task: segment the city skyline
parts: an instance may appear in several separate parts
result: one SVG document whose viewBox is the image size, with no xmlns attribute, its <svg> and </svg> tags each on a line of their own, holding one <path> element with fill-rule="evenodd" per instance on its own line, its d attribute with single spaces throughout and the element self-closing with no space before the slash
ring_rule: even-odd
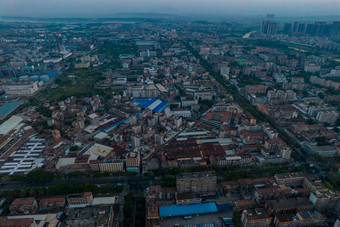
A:
<svg viewBox="0 0 340 227">
<path fill-rule="evenodd" d="M 258 1 L 254 0 L 243 0 L 239 1 L 231 0 L 215 0 L 211 1 L 203 0 L 198 1 L 190 0 L 181 1 L 177 0 L 171 1 L 161 1 L 149 0 L 145 1 L 129 0 L 128 2 L 120 0 L 111 1 L 107 0 L 91 1 L 93 0 L 73 0 L 69 1 L 63 0 L 52 0 L 48 1 L 36 0 L 29 0 L 25 1 L 15 0 L 0 0 L 0 16 L 27 17 L 40 17 L 44 18 L 59 17 L 110 17 L 122 13 L 146 13 L 151 14 L 156 13 L 167 14 L 171 14 L 183 16 L 243 16 L 247 16 L 263 15 L 269 13 L 274 13 L 280 16 L 316 16 L 335 15 L 340 13 L 340 2 L 333 0 L 323 1 L 319 0 L 305 1 L 307 0 L 294 1 L 290 0 L 286 1 L 278 0 L 274 1 L 262 0 Z"/>
</svg>

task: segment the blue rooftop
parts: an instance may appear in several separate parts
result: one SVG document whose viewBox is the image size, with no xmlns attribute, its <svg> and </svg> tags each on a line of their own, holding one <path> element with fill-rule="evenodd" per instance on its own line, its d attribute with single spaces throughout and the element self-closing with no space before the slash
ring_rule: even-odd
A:
<svg viewBox="0 0 340 227">
<path fill-rule="evenodd" d="M 21 102 L 9 102 L 0 107 L 0 115 L 4 116 L 8 114 L 14 110 L 21 105 Z"/>
<path fill-rule="evenodd" d="M 134 99 L 130 102 L 133 103 L 137 103 L 141 104 L 141 105 L 150 100 L 151 99 L 147 99 L 139 98 L 138 99 Z"/>
<path fill-rule="evenodd" d="M 216 203 L 212 202 L 208 203 L 206 203 L 190 205 L 177 206 L 177 205 L 168 206 L 159 208 L 160 213 L 160 217 L 182 216 L 189 215 L 199 214 L 212 213 L 217 212 L 217 208 Z"/>
<path fill-rule="evenodd" d="M 160 112 L 167 106 L 168 102 L 166 101 L 164 101 L 152 110 L 155 112 Z"/>
<path fill-rule="evenodd" d="M 158 99 L 150 99 L 150 100 L 141 105 L 140 108 L 144 109 L 151 105 L 151 104 L 157 100 Z"/>
<path fill-rule="evenodd" d="M 26 67 L 25 68 L 24 66 L 23 71 L 34 71 L 38 70 L 38 68 Z"/>
<path fill-rule="evenodd" d="M 115 123 L 114 123 L 111 125 L 103 129 L 104 132 L 108 132 L 109 131 L 116 126 L 128 120 L 129 120 L 129 118 L 125 118 L 127 119 L 124 119 Z"/>
<path fill-rule="evenodd" d="M 53 71 L 46 74 L 51 77 L 55 77 L 58 73 L 57 71 Z"/>
</svg>

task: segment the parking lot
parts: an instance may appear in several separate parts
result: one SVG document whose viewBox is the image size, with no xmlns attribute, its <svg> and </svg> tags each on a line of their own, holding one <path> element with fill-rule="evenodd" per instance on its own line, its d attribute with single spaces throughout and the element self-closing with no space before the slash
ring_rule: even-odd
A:
<svg viewBox="0 0 340 227">
<path fill-rule="evenodd" d="M 207 224 L 211 224 L 215 222 L 216 223 L 218 227 L 219 227 L 223 226 L 221 224 L 222 218 L 232 218 L 232 210 L 225 212 L 220 212 L 216 214 L 209 214 L 197 216 L 192 216 L 192 218 L 190 219 L 185 220 L 183 217 L 179 217 L 169 218 L 165 220 L 161 221 L 161 226 L 168 227 L 174 227 L 177 223 L 179 226 L 184 225 L 188 225 Z"/>
</svg>

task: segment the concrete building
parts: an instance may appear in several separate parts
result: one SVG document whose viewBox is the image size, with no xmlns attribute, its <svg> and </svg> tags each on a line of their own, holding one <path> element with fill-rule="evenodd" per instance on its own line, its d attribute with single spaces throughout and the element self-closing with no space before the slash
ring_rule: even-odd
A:
<svg viewBox="0 0 340 227">
<path fill-rule="evenodd" d="M 256 209 L 251 209 L 243 210 L 241 218 L 242 226 L 245 227 L 260 227 L 258 226 L 265 227 L 269 227 L 271 223 L 273 218 L 270 216 L 264 208 L 254 208 Z"/>
<path fill-rule="evenodd" d="M 307 72 L 315 73 L 320 71 L 320 66 L 318 65 L 312 64 L 308 64 L 310 65 L 306 65 L 304 68 L 304 71 Z"/>
<path fill-rule="evenodd" d="M 187 117 L 191 117 L 191 111 L 187 110 L 174 110 L 176 111 L 171 111 L 171 114 L 175 116 L 176 117 L 182 117 L 186 118 Z"/>
<path fill-rule="evenodd" d="M 131 139 L 132 147 L 135 148 L 140 147 L 141 143 L 141 137 L 137 135 L 135 135 L 131 137 Z"/>
<path fill-rule="evenodd" d="M 289 173 L 277 174 L 274 176 L 275 180 L 278 185 L 301 185 L 306 188 L 308 188 L 311 192 L 320 191 L 326 191 L 328 190 L 322 183 L 320 179 L 316 176 L 312 174 L 299 172 L 294 172 L 296 173 Z"/>
<path fill-rule="evenodd" d="M 316 116 L 316 120 L 321 123 L 327 123 L 332 124 L 336 123 L 337 120 L 339 116 L 339 113 L 336 111 L 322 111 L 318 112 Z"/>
<path fill-rule="evenodd" d="M 273 35 L 277 34 L 279 25 L 280 24 L 268 21 L 262 21 L 261 28 L 260 32 L 267 35 Z"/>
<path fill-rule="evenodd" d="M 138 152 L 130 152 L 127 157 L 125 161 L 126 169 L 126 171 L 131 172 L 139 172 L 140 170 L 140 161 L 141 163 L 140 157 L 140 153 Z"/>
<path fill-rule="evenodd" d="M 111 172 L 109 173 L 116 172 L 123 172 L 124 170 L 124 164 L 122 160 L 107 160 L 106 162 L 104 161 L 99 163 L 99 171 L 104 172 Z"/>
<path fill-rule="evenodd" d="M 298 197 L 296 198 L 290 198 L 274 200 L 269 200 L 265 201 L 265 207 L 267 211 L 270 215 L 284 214 L 288 213 L 292 213 L 298 211 L 305 211 L 312 210 L 313 208 L 313 204 L 307 199 L 309 198 L 302 197 Z"/>
<path fill-rule="evenodd" d="M 52 197 L 44 198 L 40 199 L 39 204 L 41 210 L 56 210 L 64 208 L 66 204 L 66 198 L 63 196 L 55 196 L 57 197 Z"/>
<path fill-rule="evenodd" d="M 26 198 L 18 198 L 13 201 L 9 207 L 9 208 L 11 215 L 18 214 L 28 214 L 37 212 L 38 206 L 37 202 L 34 197 L 28 197 Z"/>
<path fill-rule="evenodd" d="M 282 214 L 275 215 L 275 217 L 273 222 L 276 227 L 286 227 L 307 226 L 305 227 L 314 226 L 325 226 L 326 222 L 326 217 L 325 217 L 321 214 L 315 211 L 300 211 L 296 213 Z"/>
<path fill-rule="evenodd" d="M 35 94 L 38 90 L 38 84 L 37 82 L 33 82 L 25 81 L 26 82 L 21 82 L 10 84 L 5 85 L 5 93 L 9 95 L 16 96 L 31 96 Z"/>
<path fill-rule="evenodd" d="M 80 206 L 78 205 L 84 206 L 91 205 L 93 201 L 93 199 L 92 192 L 84 192 L 86 193 L 70 194 L 67 197 L 67 201 L 69 206 Z"/>
<path fill-rule="evenodd" d="M 324 157 L 328 157 L 333 156 L 337 153 L 337 149 L 333 146 L 317 146 L 310 143 L 308 143 L 304 146 L 304 150 L 309 153 L 313 154 L 317 154 L 322 156 Z"/>
<path fill-rule="evenodd" d="M 181 193 L 200 193 L 204 195 L 205 194 L 215 194 L 216 192 L 217 177 L 214 171 L 208 171 L 206 172 L 184 173 L 178 174 L 176 180 L 176 187 L 178 192 Z"/>
<path fill-rule="evenodd" d="M 115 222 L 115 216 L 120 215 L 118 214 L 120 213 L 115 211 L 114 206 L 110 205 L 106 206 L 97 206 L 81 208 L 70 209 L 66 222 L 67 226 L 73 227 L 84 226 L 119 226 Z"/>
<path fill-rule="evenodd" d="M 309 198 L 310 202 L 314 205 L 314 207 L 317 211 L 322 212 L 333 211 L 336 207 L 339 201 L 340 201 L 340 197 L 339 193 L 331 191 L 316 191 L 312 193 L 311 194 Z"/>
</svg>

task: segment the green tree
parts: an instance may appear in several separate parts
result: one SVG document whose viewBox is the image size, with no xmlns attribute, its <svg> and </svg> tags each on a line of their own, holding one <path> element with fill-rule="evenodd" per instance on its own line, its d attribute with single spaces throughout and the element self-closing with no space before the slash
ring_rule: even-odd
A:
<svg viewBox="0 0 340 227">
<path fill-rule="evenodd" d="M 66 217 L 68 217 L 66 213 L 62 213 L 62 214 L 59 219 L 61 222 L 62 222 L 68 218 Z"/>
<path fill-rule="evenodd" d="M 70 151 L 78 151 L 79 147 L 76 145 L 70 147 Z"/>
<path fill-rule="evenodd" d="M 317 94 L 320 99 L 324 99 L 325 95 L 324 96 L 323 92 L 320 92 Z"/>
<path fill-rule="evenodd" d="M 332 190 L 334 187 L 330 182 L 326 181 L 325 180 L 324 184 L 327 188 Z"/>
<path fill-rule="evenodd" d="M 236 227 L 241 227 L 241 218 L 240 211 L 236 210 L 234 210 L 232 220 Z"/>
</svg>

